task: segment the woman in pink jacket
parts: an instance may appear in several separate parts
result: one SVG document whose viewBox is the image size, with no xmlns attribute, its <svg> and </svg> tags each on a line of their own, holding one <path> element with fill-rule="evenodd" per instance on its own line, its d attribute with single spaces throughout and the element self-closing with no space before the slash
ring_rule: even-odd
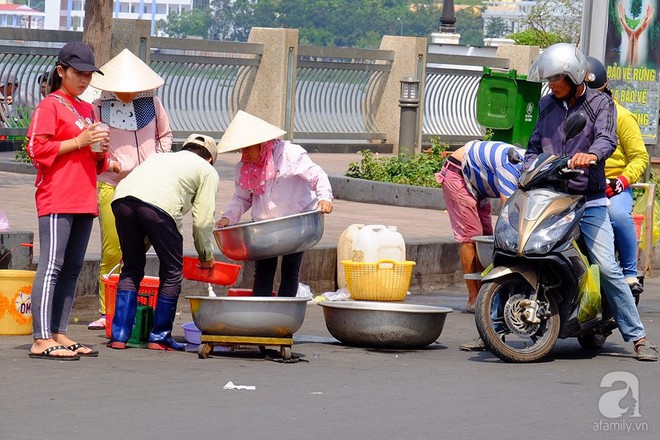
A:
<svg viewBox="0 0 660 440">
<path fill-rule="evenodd" d="M 252 218 L 256 221 L 282 217 L 318 209 L 325 213 L 333 212 L 333 195 L 327 174 L 311 160 L 306 151 L 300 146 L 278 138 L 287 132 L 243 111 L 239 111 L 227 129 L 219 144 L 218 153 L 241 150 L 242 156 L 235 168 L 235 193 L 222 218 L 215 224 L 219 228 L 238 223 L 243 213 L 251 209 Z M 286 297 L 294 297 L 297 293 L 299 282 L 299 274 L 304 251 L 282 256 L 281 280 L 277 296 Z M 253 289 L 253 296 L 271 296 L 279 257 L 275 257 L 255 261 L 255 271 Z"/>
<path fill-rule="evenodd" d="M 101 97 L 93 103 L 97 119 L 108 125 L 110 132 L 110 169 L 98 177 L 99 218 L 101 227 L 102 249 L 100 268 L 101 278 L 120 263 L 122 256 L 115 224 L 115 219 L 110 205 L 114 197 L 115 189 L 119 182 L 152 154 L 171 151 L 172 133 L 167 115 L 160 100 L 155 95 L 155 90 L 164 84 L 164 80 L 128 49 L 125 49 L 102 67 L 104 75 L 94 75 L 91 82 L 92 86 L 102 91 Z M 99 279 L 100 318 L 90 323 L 88 329 L 106 329 L 105 306 L 105 284 Z"/>
</svg>

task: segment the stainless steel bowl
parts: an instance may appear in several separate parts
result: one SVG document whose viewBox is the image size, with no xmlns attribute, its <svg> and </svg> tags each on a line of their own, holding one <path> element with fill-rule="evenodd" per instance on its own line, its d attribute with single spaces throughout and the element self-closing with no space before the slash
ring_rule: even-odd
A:
<svg viewBox="0 0 660 440">
<path fill-rule="evenodd" d="M 203 334 L 210 335 L 263 337 L 290 337 L 300 328 L 304 320 L 308 298 L 230 297 L 186 296 L 190 303 L 192 316 L 195 325 Z"/>
<path fill-rule="evenodd" d="M 320 211 L 312 211 L 268 220 L 241 223 L 223 228 L 215 228 L 214 236 L 221 251 L 226 257 L 236 261 L 247 261 L 261 259 L 303 251 L 314 246 L 322 238 L 324 227 L 324 214 Z"/>
<path fill-rule="evenodd" d="M 488 267 L 493 262 L 494 240 L 494 236 L 491 235 L 487 236 L 477 236 L 471 237 L 476 246 L 477 257 L 479 261 L 484 268 Z"/>
<path fill-rule="evenodd" d="M 324 301 L 319 303 L 323 308 L 326 327 L 333 337 L 346 344 L 355 346 L 389 348 L 417 348 L 426 346 L 434 342 L 442 332 L 447 314 L 453 312 L 450 308 L 422 305 L 360 301 Z"/>
</svg>

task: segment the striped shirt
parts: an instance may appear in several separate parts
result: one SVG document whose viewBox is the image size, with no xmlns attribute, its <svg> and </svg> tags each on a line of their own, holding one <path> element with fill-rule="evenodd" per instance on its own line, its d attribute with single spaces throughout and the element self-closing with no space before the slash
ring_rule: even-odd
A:
<svg viewBox="0 0 660 440">
<path fill-rule="evenodd" d="M 498 198 L 502 195 L 508 198 L 517 188 L 520 175 L 522 171 L 522 163 L 514 164 L 508 161 L 507 153 L 510 148 L 515 148 L 522 159 L 525 154 L 525 150 L 503 142 L 495 141 L 470 141 L 465 146 L 465 154 L 462 164 L 462 171 L 466 182 L 472 193 L 476 196 L 492 198 Z"/>
</svg>

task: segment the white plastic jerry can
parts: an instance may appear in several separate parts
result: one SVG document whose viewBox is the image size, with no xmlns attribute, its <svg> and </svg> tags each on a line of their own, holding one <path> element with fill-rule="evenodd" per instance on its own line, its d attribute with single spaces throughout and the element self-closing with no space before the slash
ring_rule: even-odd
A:
<svg viewBox="0 0 660 440">
<path fill-rule="evenodd" d="M 342 260 L 351 260 L 353 256 L 353 245 L 358 233 L 366 225 L 360 224 L 352 224 L 343 231 L 339 237 L 337 247 L 337 281 L 338 289 L 344 288 L 347 286 L 344 267 L 341 263 Z"/>
<path fill-rule="evenodd" d="M 406 261 L 405 243 L 402 236 L 397 230 L 396 226 L 372 225 L 366 225 L 358 233 L 353 244 L 352 260 L 358 262 L 374 262 L 384 259 L 398 261 Z"/>
</svg>

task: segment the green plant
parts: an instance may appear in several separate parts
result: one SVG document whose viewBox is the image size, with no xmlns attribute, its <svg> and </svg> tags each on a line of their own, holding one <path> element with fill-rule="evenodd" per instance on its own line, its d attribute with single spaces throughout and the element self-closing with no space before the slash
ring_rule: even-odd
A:
<svg viewBox="0 0 660 440">
<path fill-rule="evenodd" d="M 28 141 L 28 137 L 22 137 L 23 141 L 20 149 L 16 151 L 15 156 L 15 161 L 18 162 L 28 163 L 31 162 L 26 150 Z"/>
<path fill-rule="evenodd" d="M 408 155 L 381 157 L 368 150 L 361 151 L 362 158 L 360 162 L 351 162 L 345 176 L 367 180 L 437 188 L 441 185 L 435 180 L 435 173 L 440 171 L 445 160 L 443 153 L 448 146 L 440 142 L 438 138 L 432 138 L 430 147 L 417 154 Z"/>
</svg>

